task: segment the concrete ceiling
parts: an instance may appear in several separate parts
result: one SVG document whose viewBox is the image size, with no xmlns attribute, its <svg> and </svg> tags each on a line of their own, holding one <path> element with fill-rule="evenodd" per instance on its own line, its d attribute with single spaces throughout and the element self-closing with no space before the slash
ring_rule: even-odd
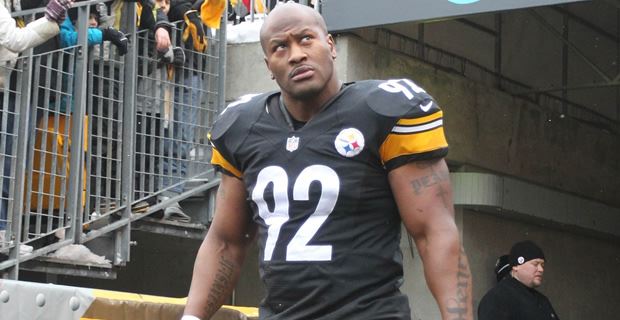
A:
<svg viewBox="0 0 620 320">
<path fill-rule="evenodd" d="M 438 60 L 433 60 L 432 49 L 444 55 L 453 55 L 452 60 L 461 59 L 466 62 L 455 63 L 456 66 L 470 64 L 504 80 L 493 85 L 512 94 L 547 104 L 561 117 L 573 117 L 603 128 L 614 134 L 620 134 L 620 6 L 620 0 L 575 1 L 567 4 L 541 6 L 487 13 L 472 14 L 438 20 L 409 21 L 357 29 L 350 32 L 369 35 L 368 39 L 397 50 L 407 38 L 416 46 L 424 49 L 406 53 L 450 69 L 451 67 Z M 349 11 L 352 16 L 368 1 L 358 1 L 357 9 Z M 401 38 L 399 47 L 385 41 L 394 42 L 395 37 Z M 358 15 L 358 20 L 369 20 L 368 16 Z M 463 71 L 464 77 L 476 76 Z M 455 66 L 455 72 L 462 72 Z"/>
</svg>

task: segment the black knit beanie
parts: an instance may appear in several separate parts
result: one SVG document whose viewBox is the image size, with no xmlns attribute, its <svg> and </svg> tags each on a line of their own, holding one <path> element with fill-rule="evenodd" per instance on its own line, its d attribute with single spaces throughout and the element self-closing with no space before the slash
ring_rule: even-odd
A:
<svg viewBox="0 0 620 320">
<path fill-rule="evenodd" d="M 544 260 L 545 258 L 544 254 L 541 248 L 531 241 L 527 240 L 514 244 L 510 251 L 509 262 L 511 266 L 515 266 L 520 265 L 530 260 L 539 258 Z"/>
</svg>

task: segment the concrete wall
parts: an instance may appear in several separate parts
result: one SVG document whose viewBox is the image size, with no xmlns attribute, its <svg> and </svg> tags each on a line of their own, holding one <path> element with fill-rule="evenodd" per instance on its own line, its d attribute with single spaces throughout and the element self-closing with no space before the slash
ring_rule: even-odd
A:
<svg viewBox="0 0 620 320">
<path fill-rule="evenodd" d="M 450 149 L 449 160 L 512 176 L 517 176 L 523 179 L 620 206 L 620 199 L 616 196 L 620 191 L 620 179 L 612 178 L 620 172 L 620 138 L 586 124 L 582 124 L 572 119 L 562 118 L 535 105 L 473 82 L 456 75 L 446 73 L 408 57 L 373 45 L 352 37 L 337 37 L 338 48 L 346 63 L 340 76 L 347 81 L 370 78 L 411 78 L 433 95 L 445 111 L 445 123 Z"/>
<path fill-rule="evenodd" d="M 58 276 L 57 283 L 82 287 L 104 289 L 173 297 L 183 297 L 187 296 L 191 280 L 194 261 L 201 241 L 173 237 L 142 232 L 132 232 L 131 238 L 137 244 L 131 247 L 131 261 L 124 267 L 117 269 L 117 276 L 116 280 L 82 278 L 63 276 Z M 41 274 L 19 273 L 23 280 L 50 282 L 47 280 L 38 278 Z"/>
<path fill-rule="evenodd" d="M 524 222 L 507 220 L 495 215 L 471 211 L 465 211 L 463 215 L 463 226 L 464 242 L 470 260 L 474 283 L 474 304 L 477 305 L 484 293 L 495 284 L 493 269 L 496 257 L 503 252 L 507 253 L 514 242 L 525 239 L 533 240 L 542 246 L 546 257 L 544 282 L 540 289 L 551 301 L 560 318 L 573 320 L 584 319 L 615 319 L 620 309 L 617 302 L 620 298 L 620 278 L 617 271 L 620 266 L 620 246 L 617 240 L 604 240 Z"/>
</svg>

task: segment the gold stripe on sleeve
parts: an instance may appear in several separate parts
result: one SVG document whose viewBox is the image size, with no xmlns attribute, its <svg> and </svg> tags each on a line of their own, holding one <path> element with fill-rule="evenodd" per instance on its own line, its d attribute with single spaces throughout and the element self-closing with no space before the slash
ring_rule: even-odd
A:
<svg viewBox="0 0 620 320">
<path fill-rule="evenodd" d="M 441 110 L 430 115 L 419 118 L 405 119 L 406 118 L 400 119 L 397 123 L 397 125 L 406 126 L 417 125 L 425 123 L 431 122 L 440 118 L 442 118 L 443 114 Z"/>
<path fill-rule="evenodd" d="M 406 134 L 389 134 L 379 150 L 380 152 L 381 160 L 385 163 L 397 157 L 405 155 L 412 155 L 419 154 L 447 147 L 448 145 L 444 134 L 443 127 L 438 127 L 431 130 L 418 133 Z"/>
<path fill-rule="evenodd" d="M 236 177 L 241 179 L 243 176 L 242 172 L 237 169 L 224 158 L 214 146 L 212 149 L 212 153 L 211 164 L 219 166 L 236 176 Z"/>
</svg>

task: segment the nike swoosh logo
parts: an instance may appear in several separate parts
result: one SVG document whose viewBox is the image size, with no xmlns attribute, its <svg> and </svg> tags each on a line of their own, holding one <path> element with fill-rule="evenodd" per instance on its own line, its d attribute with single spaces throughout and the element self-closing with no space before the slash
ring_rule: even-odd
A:
<svg viewBox="0 0 620 320">
<path fill-rule="evenodd" d="M 427 112 L 429 111 L 433 104 L 433 101 L 432 100 L 430 101 L 426 104 L 421 104 L 420 107 L 422 111 Z"/>
</svg>

